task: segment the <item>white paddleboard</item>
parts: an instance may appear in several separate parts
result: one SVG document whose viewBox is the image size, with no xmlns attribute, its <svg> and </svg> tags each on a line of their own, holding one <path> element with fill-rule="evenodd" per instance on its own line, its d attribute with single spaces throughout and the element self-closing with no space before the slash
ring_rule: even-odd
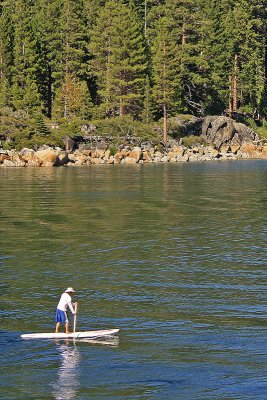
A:
<svg viewBox="0 0 267 400">
<path fill-rule="evenodd" d="M 119 329 L 111 329 L 107 330 L 99 330 L 91 331 L 77 332 L 68 334 L 64 333 L 41 333 L 23 334 L 22 333 L 21 338 L 26 339 L 64 339 L 73 338 L 77 339 L 82 338 L 90 338 L 94 339 L 102 337 L 112 336 L 117 334 L 119 331 Z"/>
</svg>

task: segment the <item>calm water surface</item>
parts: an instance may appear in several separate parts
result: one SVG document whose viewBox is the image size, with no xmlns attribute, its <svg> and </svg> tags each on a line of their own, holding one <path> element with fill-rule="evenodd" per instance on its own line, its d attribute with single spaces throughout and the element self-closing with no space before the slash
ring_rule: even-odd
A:
<svg viewBox="0 0 267 400">
<path fill-rule="evenodd" d="M 1 359 L 0 397 L 6 400 L 138 399 L 233 400 L 242 399 L 267 400 L 267 346 L 266 301 L 267 161 L 242 161 L 169 165 L 103 166 L 86 168 L 0 169 L 0 221 L 1 325 L 0 339 Z M 78 290 L 73 300 L 79 301 L 78 330 L 121 328 L 119 339 L 102 342 L 33 340 L 24 341 L 18 336 L 26 332 L 45 332 L 54 330 L 54 312 L 60 294 L 69 285 Z"/>
</svg>

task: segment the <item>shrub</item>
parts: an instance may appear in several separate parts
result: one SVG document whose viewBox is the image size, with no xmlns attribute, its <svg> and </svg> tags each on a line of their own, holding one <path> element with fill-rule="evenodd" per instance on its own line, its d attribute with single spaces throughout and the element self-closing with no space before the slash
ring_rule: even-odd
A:
<svg viewBox="0 0 267 400">
<path fill-rule="evenodd" d="M 132 117 L 125 115 L 125 116 L 95 121 L 93 121 L 93 124 L 96 125 L 96 135 L 106 137 L 110 137 L 118 142 L 121 142 L 125 139 L 137 138 L 141 141 L 150 141 L 155 142 L 159 140 L 159 134 L 154 123 L 146 124 L 142 122 L 134 120 Z"/>
<path fill-rule="evenodd" d="M 182 139 L 182 143 L 185 147 L 189 147 L 189 148 L 200 145 L 207 145 L 207 144 L 206 140 L 202 137 L 200 136 L 196 136 L 193 135 L 185 137 Z"/>
</svg>

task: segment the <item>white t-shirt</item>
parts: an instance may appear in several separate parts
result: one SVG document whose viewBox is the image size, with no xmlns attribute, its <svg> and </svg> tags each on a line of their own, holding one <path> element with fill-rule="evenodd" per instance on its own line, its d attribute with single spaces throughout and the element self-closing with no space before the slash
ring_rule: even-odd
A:
<svg viewBox="0 0 267 400">
<path fill-rule="evenodd" d="M 60 300 L 57 306 L 58 309 L 62 311 L 67 311 L 67 306 L 68 306 L 72 313 L 73 315 L 75 312 L 72 305 L 71 301 L 71 297 L 68 293 L 64 292 L 61 296 Z"/>
</svg>

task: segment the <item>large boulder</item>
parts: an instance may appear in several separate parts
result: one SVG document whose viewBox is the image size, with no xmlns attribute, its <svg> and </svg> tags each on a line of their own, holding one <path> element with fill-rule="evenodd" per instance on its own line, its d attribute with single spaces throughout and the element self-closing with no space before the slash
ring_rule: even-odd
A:
<svg viewBox="0 0 267 400">
<path fill-rule="evenodd" d="M 63 151 L 59 151 L 58 154 L 58 156 L 56 161 L 54 165 L 55 166 L 61 166 L 67 164 L 69 162 L 68 153 L 68 152 Z"/>
<path fill-rule="evenodd" d="M 262 151 L 262 157 L 263 159 L 267 159 L 267 144 L 265 144 L 264 146 L 263 144 Z"/>
<path fill-rule="evenodd" d="M 178 135 L 178 137 L 191 135 L 195 135 L 197 136 L 200 134 L 201 130 L 202 122 L 202 118 L 197 117 L 192 115 L 184 115 L 182 114 L 169 118 L 169 129 L 173 136 L 174 137 Z"/>
<path fill-rule="evenodd" d="M 69 152 L 72 152 L 74 150 L 75 144 L 74 140 L 72 140 L 69 136 L 65 135 L 64 138 L 64 142 L 65 150 Z"/>
<path fill-rule="evenodd" d="M 142 149 L 139 147 L 134 147 L 128 156 L 129 159 L 133 159 L 134 161 L 134 162 L 138 163 L 141 157 L 142 153 Z"/>
<path fill-rule="evenodd" d="M 126 157 L 124 160 L 124 163 L 127 164 L 136 164 L 137 162 L 135 158 L 130 157 Z"/>
<path fill-rule="evenodd" d="M 2 166 L 7 167 L 16 167 L 16 165 L 12 160 L 6 159 L 5 159 L 2 164 Z"/>
<path fill-rule="evenodd" d="M 223 116 L 216 117 L 212 116 L 209 116 L 204 119 L 202 127 L 202 137 L 209 143 L 214 145 L 216 149 L 220 148 L 222 144 L 226 143 L 230 143 L 234 136 L 236 132 L 234 125 L 234 121 L 230 118 Z"/>
<path fill-rule="evenodd" d="M 202 126 L 202 136 L 208 143 L 213 144 L 216 149 L 220 149 L 224 144 L 240 145 L 247 142 L 258 141 L 259 139 L 258 135 L 252 129 L 241 123 L 238 123 L 232 119 L 228 117 L 224 116 L 208 116 L 204 118 Z"/>
<path fill-rule="evenodd" d="M 1 153 L 0 156 L 0 164 L 3 164 L 5 160 L 10 160 L 10 156 L 6 153 Z"/>
<path fill-rule="evenodd" d="M 259 139 L 258 135 L 250 128 L 244 124 L 240 123 L 234 122 L 235 134 L 232 140 L 232 143 L 235 144 L 241 144 L 250 142 L 254 141 L 258 141 Z"/>
<path fill-rule="evenodd" d="M 55 150 L 51 148 L 46 148 L 48 149 L 36 151 L 33 157 L 33 160 L 40 166 L 53 166 L 58 164 L 58 152 Z"/>
</svg>

